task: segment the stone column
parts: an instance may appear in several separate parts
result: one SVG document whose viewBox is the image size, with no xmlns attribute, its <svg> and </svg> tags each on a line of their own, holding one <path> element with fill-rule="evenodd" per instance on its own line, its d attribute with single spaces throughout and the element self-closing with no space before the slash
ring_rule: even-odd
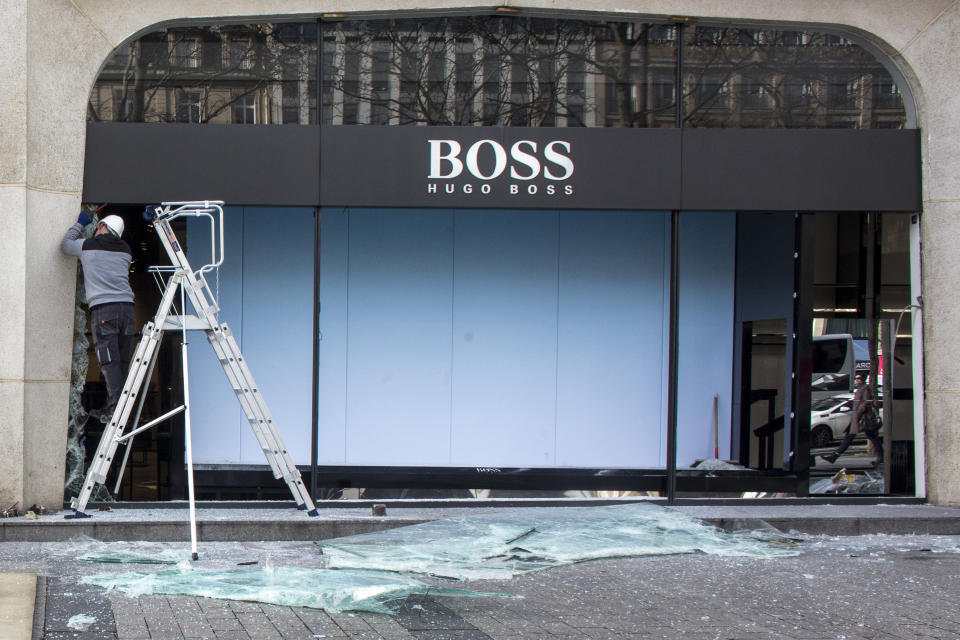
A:
<svg viewBox="0 0 960 640">
<path fill-rule="evenodd" d="M 954 37 L 960 27 L 960 6 L 953 3 L 899 50 L 916 74 L 919 122 L 922 132 L 923 176 L 922 255 L 924 344 L 927 472 L 927 495 L 930 502 L 945 506 L 960 506 L 960 357 L 960 253 L 958 247 L 960 240 L 960 141 L 955 133 L 960 125 L 960 78 L 954 62 L 960 54 L 960 46 Z M 915 388 L 915 401 L 921 401 L 920 388 Z"/>
<path fill-rule="evenodd" d="M 0 309 L 0 441 L 4 454 L 0 459 L 0 501 L 19 501 L 21 510 L 35 503 L 57 510 L 62 505 L 76 269 L 76 259 L 59 252 L 59 241 L 80 210 L 85 136 L 85 108 L 90 81 L 112 47 L 82 13 L 72 3 L 0 0 L 0 83 L 4 84 L 0 97 L 0 142 L 0 208 L 4 212 L 0 240 L 2 305 Z"/>
<path fill-rule="evenodd" d="M 24 390 L 24 328 L 26 288 L 25 256 L 26 210 L 26 169 L 27 109 L 25 92 L 26 78 L 26 0 L 4 0 L 0 5 L 3 18 L 0 22 L 0 121 L 3 125 L 0 129 L 0 211 L 3 217 L 0 232 L 0 347 L 0 452 L 0 508 L 7 508 L 14 502 L 23 502 Z"/>
</svg>

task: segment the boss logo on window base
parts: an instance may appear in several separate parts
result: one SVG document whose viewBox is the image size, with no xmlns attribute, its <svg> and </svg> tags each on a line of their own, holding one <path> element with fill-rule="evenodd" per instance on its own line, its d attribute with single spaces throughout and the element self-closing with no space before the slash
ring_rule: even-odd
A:
<svg viewBox="0 0 960 640">
<path fill-rule="evenodd" d="M 465 153 L 458 140 L 429 140 L 430 155 L 428 180 L 441 180 L 445 182 L 427 182 L 427 194 L 456 193 L 488 195 L 496 190 L 513 195 L 573 195 L 573 186 L 569 184 L 556 184 L 570 179 L 574 172 L 570 141 L 554 140 L 539 148 L 537 141 L 523 140 L 515 142 L 508 150 L 498 142 L 490 139 L 479 140 L 468 147 Z M 510 179 L 492 183 L 502 176 Z M 468 176 L 481 182 L 475 184 Z"/>
</svg>

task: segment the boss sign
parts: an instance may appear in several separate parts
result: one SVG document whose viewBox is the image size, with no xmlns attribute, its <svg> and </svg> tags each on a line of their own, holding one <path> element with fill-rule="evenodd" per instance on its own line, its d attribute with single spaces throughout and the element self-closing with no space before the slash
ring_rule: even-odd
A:
<svg viewBox="0 0 960 640">
<path fill-rule="evenodd" d="M 451 139 L 429 139 L 429 169 L 427 187 L 427 194 L 453 194 L 458 193 L 488 195 L 497 191 L 518 197 L 538 195 L 567 196 L 574 194 L 573 185 L 566 183 L 573 175 L 575 167 L 571 156 L 572 146 L 570 142 L 562 140 L 551 141 L 540 147 L 536 140 L 520 140 L 512 144 L 509 150 L 495 140 L 485 139 L 473 143 L 465 151 L 459 141 Z"/>
</svg>

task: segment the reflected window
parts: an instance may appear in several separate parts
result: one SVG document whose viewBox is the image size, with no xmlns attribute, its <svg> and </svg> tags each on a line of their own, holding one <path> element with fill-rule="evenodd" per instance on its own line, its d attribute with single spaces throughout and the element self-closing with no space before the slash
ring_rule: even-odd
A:
<svg viewBox="0 0 960 640">
<path fill-rule="evenodd" d="M 868 52 L 845 37 L 811 31 L 701 27 L 697 25 L 685 38 L 684 126 L 694 127 L 853 128 L 904 127 L 907 120 L 902 98 L 884 67 Z M 731 81 L 736 100 L 730 101 L 724 94 Z"/>
<path fill-rule="evenodd" d="M 902 97 L 899 88 L 894 82 L 889 73 L 884 70 L 878 70 L 873 85 L 873 93 L 874 107 L 882 109 L 898 109 L 902 104 Z"/>
<path fill-rule="evenodd" d="M 282 122 L 285 124 L 296 124 L 300 122 L 300 109 L 302 102 L 300 94 L 299 96 L 300 85 L 296 80 L 287 80 L 282 82 Z"/>
<path fill-rule="evenodd" d="M 812 106 L 815 98 L 812 84 L 808 82 L 800 81 L 792 79 L 786 79 L 782 85 L 782 93 L 783 99 L 787 107 L 795 108 Z"/>
<path fill-rule="evenodd" d="M 107 61 L 90 95 L 88 119 L 145 122 L 195 121 L 196 109 L 185 107 L 177 92 L 201 93 L 200 123 L 250 123 L 254 103 L 260 106 L 256 122 L 281 124 L 650 127 L 674 127 L 681 108 L 683 127 L 813 127 L 902 128 L 907 123 L 902 93 L 889 72 L 868 52 L 844 36 L 807 30 L 693 25 L 680 30 L 676 25 L 627 21 L 475 16 L 183 26 L 158 30 L 118 47 Z M 684 47 L 682 86 L 676 84 L 679 45 Z M 240 95 L 244 104 L 232 103 Z"/>
<path fill-rule="evenodd" d="M 749 77 L 744 79 L 741 89 L 741 98 L 743 102 L 742 106 L 746 109 L 762 109 L 767 107 L 769 103 L 768 97 L 769 93 L 768 89 L 763 80 L 757 78 Z"/>
<path fill-rule="evenodd" d="M 228 55 L 230 68 L 236 70 L 244 70 L 251 69 L 253 65 L 252 59 L 253 51 L 250 39 L 248 38 L 232 37 L 229 42 Z"/>
<path fill-rule="evenodd" d="M 575 126 L 579 127 L 586 126 L 585 119 L 586 115 L 587 97 L 586 93 L 587 75 L 581 46 L 575 46 L 569 53 L 566 59 L 566 67 L 567 71 L 565 92 L 563 98 L 566 104 L 564 112 L 567 122 L 567 126 Z"/>
<path fill-rule="evenodd" d="M 172 45 L 172 66 L 179 68 L 185 68 L 190 69 L 200 67 L 201 51 L 201 43 L 199 38 L 191 37 L 181 37 L 174 41 Z"/>
<path fill-rule="evenodd" d="M 234 100 L 232 108 L 233 120 L 234 124 L 256 124 L 256 106 L 254 96 L 248 94 L 239 96 Z"/>
<path fill-rule="evenodd" d="M 186 123 L 197 123 L 201 122 L 201 110 L 202 106 L 199 92 L 194 92 L 180 91 L 177 95 L 177 122 Z"/>
</svg>

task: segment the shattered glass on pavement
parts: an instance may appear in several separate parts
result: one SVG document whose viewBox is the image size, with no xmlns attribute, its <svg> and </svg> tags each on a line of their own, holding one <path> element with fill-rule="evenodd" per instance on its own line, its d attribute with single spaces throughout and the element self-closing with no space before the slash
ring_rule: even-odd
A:
<svg viewBox="0 0 960 640">
<path fill-rule="evenodd" d="M 792 540 L 767 530 L 727 533 L 679 511 L 647 503 L 594 507 L 536 507 L 454 517 L 377 532 L 322 541 L 313 557 L 273 557 L 263 568 L 241 569 L 187 563 L 185 547 L 172 556 L 184 559 L 175 570 L 105 573 L 83 577 L 82 582 L 117 590 L 131 597 L 150 594 L 187 595 L 324 609 L 331 612 L 353 610 L 392 613 L 409 595 L 498 597 L 504 594 L 477 592 L 432 585 L 425 581 L 436 578 L 451 580 L 499 579 L 593 559 L 690 553 L 759 559 L 771 559 L 800 555 Z M 139 543 L 97 545 L 81 538 L 72 549 L 97 562 L 123 562 L 123 557 L 163 556 Z M 281 562 L 297 566 L 273 566 Z"/>
<path fill-rule="evenodd" d="M 410 577 L 381 571 L 312 569 L 289 567 L 223 570 L 219 571 L 183 567 L 178 569 L 156 572 L 133 572 L 117 574 L 100 574 L 82 578 L 81 582 L 118 590 L 130 597 L 155 594 L 182 595 L 249 601 L 288 606 L 320 608 L 333 613 L 350 610 L 392 614 L 405 599 L 412 595 L 492 597 L 514 597 L 503 594 L 487 593 L 433 586 Z"/>
<path fill-rule="evenodd" d="M 170 548 L 163 543 L 143 542 L 118 542 L 106 543 L 87 536 L 78 536 L 70 540 L 73 551 L 76 555 L 76 559 L 89 562 L 128 564 L 176 564 L 187 559 L 187 553 Z"/>
<path fill-rule="evenodd" d="M 493 513 L 445 519 L 383 531 L 319 542 L 329 568 L 360 568 L 419 573 L 459 580 L 486 579 L 507 579 L 515 575 L 588 560 L 603 558 L 690 553 L 763 558 L 774 558 L 798 555 L 798 551 L 785 539 L 772 539 L 768 531 L 759 536 L 751 532 L 727 533 L 679 511 L 646 503 L 613 506 L 534 508 L 507 513 Z"/>
<path fill-rule="evenodd" d="M 881 494 L 885 492 L 884 485 L 884 478 L 882 472 L 865 470 L 859 473 L 848 473 L 845 467 L 829 478 L 824 478 L 811 482 L 809 490 L 811 494 L 852 493 Z"/>
</svg>

